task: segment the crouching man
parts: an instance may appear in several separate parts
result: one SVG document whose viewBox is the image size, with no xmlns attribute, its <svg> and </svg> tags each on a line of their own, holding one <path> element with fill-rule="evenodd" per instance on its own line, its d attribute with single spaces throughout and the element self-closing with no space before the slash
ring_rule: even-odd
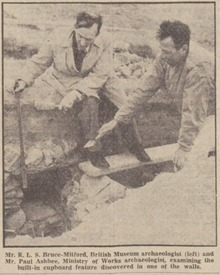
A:
<svg viewBox="0 0 220 275">
<path fill-rule="evenodd" d="M 99 137 L 103 136 L 108 133 L 119 123 L 129 123 L 135 114 L 144 107 L 144 103 L 148 101 L 160 88 L 169 94 L 182 116 L 178 142 L 179 146 L 175 154 L 173 159 L 175 167 L 178 170 L 183 167 L 193 146 L 195 140 L 201 128 L 206 120 L 207 116 L 211 116 L 207 121 L 213 121 L 215 112 L 215 94 L 214 75 L 212 66 L 207 62 L 201 62 L 195 65 L 191 64 L 187 59 L 189 53 L 190 35 L 190 29 L 187 25 L 179 21 L 170 22 L 165 20 L 160 26 L 157 34 L 157 38 L 160 42 L 161 55 L 156 61 L 152 73 L 139 83 L 139 88 L 133 92 L 131 97 L 120 109 L 116 114 L 114 120 L 102 126 L 99 132 Z"/>
<path fill-rule="evenodd" d="M 117 87 L 117 80 L 111 77 L 113 65 L 113 55 L 110 36 L 106 32 L 101 32 L 102 22 L 102 17 L 99 15 L 94 15 L 84 12 L 82 12 L 77 15 L 75 27 L 56 29 L 50 32 L 37 54 L 27 61 L 26 66 L 23 71 L 18 73 L 18 77 L 12 83 L 8 90 L 12 92 L 20 92 L 26 87 L 31 86 L 38 77 L 46 71 L 40 83 L 37 88 L 35 86 L 36 93 L 41 93 L 43 98 L 44 92 L 49 94 L 49 98 L 53 101 L 57 101 L 57 95 L 61 96 L 58 101 L 60 110 L 66 111 L 78 105 L 78 116 L 81 126 L 84 145 L 89 141 L 94 141 L 98 133 L 99 125 L 99 120 L 98 115 L 100 99 L 99 98 L 99 90 L 104 87 L 103 92 L 114 105 L 119 108 L 126 102 L 127 98 L 124 92 Z M 145 153 L 140 141 L 134 122 L 130 122 L 127 126 L 122 128 L 129 150 L 141 161 L 149 161 L 149 156 Z M 101 151 L 101 144 L 98 140 L 94 145 L 87 150 L 87 155 L 93 165 L 99 168 L 108 168 L 109 166 Z"/>
</svg>

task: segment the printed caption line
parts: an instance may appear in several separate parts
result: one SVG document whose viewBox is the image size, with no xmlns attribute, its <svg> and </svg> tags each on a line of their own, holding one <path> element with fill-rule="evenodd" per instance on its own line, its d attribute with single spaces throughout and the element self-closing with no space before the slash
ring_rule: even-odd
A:
<svg viewBox="0 0 220 275">
<path fill-rule="evenodd" d="M 220 274 L 219 272 L 137 272 L 120 272 L 121 275 L 122 274 L 201 274 L 199 275 L 204 274 L 210 275 L 213 274 Z M 80 272 L 82 273 L 74 273 L 75 275 L 80 274 L 80 275 L 84 274 L 88 275 L 89 274 L 94 274 L 98 275 L 99 274 L 104 275 L 102 274 L 118 275 L 119 273 L 84 273 Z M 13 273 L 9 272 L 11 273 L 0 273 L 0 275 L 15 274 L 17 275 L 19 273 Z M 48 275 L 48 273 L 38 273 L 38 275 Z M 21 273 L 24 275 L 30 275 L 30 273 Z M 60 273 L 54 273 L 52 274 L 60 275 Z M 68 275 L 64 273 L 63 273 L 63 275 Z M 32 273 L 35 274 L 37 273 Z"/>
</svg>

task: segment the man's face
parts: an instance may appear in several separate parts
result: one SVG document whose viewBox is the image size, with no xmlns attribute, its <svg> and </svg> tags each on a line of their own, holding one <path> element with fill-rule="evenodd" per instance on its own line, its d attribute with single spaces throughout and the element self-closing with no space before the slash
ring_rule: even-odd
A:
<svg viewBox="0 0 220 275">
<path fill-rule="evenodd" d="M 94 23 L 91 28 L 80 28 L 76 29 L 76 38 L 77 46 L 79 50 L 84 50 L 88 47 L 93 43 L 98 31 L 98 24 Z"/>
<path fill-rule="evenodd" d="M 174 66 L 179 64 L 184 60 L 187 55 L 185 44 L 182 48 L 181 47 L 178 51 L 175 47 L 175 45 L 171 37 L 168 37 L 166 38 L 160 42 L 160 47 L 162 54 L 161 53 L 162 58 L 166 60 L 166 61 L 169 65 Z"/>
</svg>

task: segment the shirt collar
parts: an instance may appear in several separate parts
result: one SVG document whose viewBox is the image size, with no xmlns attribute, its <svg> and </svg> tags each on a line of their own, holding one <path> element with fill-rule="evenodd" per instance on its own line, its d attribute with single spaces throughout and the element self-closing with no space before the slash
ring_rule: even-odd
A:
<svg viewBox="0 0 220 275">
<path fill-rule="evenodd" d="M 68 47 L 72 45 L 72 39 L 73 33 L 75 30 L 75 29 L 73 30 L 72 28 L 72 30 L 68 32 L 66 39 L 63 39 L 62 43 L 61 41 L 61 46 L 64 47 Z M 102 43 L 102 39 L 100 34 L 97 36 L 96 37 L 93 43 L 91 44 L 94 45 L 100 48 Z M 88 52 L 90 48 L 90 46 L 86 48 L 86 52 Z"/>
<path fill-rule="evenodd" d="M 93 43 L 93 44 L 100 48 L 102 43 L 102 38 L 101 34 L 98 34 L 98 37 L 97 35 Z"/>
</svg>

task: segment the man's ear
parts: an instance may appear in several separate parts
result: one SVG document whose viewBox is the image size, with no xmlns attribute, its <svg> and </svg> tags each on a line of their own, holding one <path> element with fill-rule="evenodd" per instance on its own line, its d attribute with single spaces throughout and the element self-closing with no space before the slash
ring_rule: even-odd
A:
<svg viewBox="0 0 220 275">
<path fill-rule="evenodd" d="M 181 49 L 182 54 L 185 55 L 187 54 L 189 49 L 188 45 L 184 44 Z"/>
</svg>

